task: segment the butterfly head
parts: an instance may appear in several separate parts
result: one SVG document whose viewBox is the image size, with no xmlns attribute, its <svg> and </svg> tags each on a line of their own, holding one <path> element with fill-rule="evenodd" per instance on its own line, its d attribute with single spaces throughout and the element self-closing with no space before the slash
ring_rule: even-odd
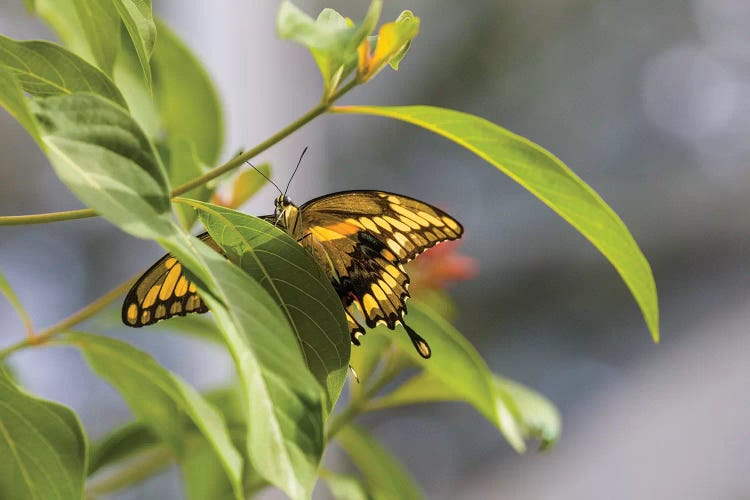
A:
<svg viewBox="0 0 750 500">
<path fill-rule="evenodd" d="M 282 194 L 275 198 L 275 205 L 276 215 L 283 213 L 287 208 L 294 205 L 288 196 Z"/>
</svg>

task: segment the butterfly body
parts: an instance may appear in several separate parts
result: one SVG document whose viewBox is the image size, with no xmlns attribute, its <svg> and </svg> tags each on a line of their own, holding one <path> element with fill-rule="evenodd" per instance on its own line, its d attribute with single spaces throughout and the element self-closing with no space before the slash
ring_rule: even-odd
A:
<svg viewBox="0 0 750 500">
<path fill-rule="evenodd" d="M 357 318 L 360 314 L 368 328 L 383 324 L 392 329 L 402 325 L 421 356 L 428 358 L 431 352 L 427 342 L 404 322 L 409 281 L 403 266 L 422 252 L 440 242 L 459 238 L 463 231 L 461 225 L 443 211 L 416 199 L 381 191 L 346 191 L 316 198 L 298 207 L 283 194 L 275 199 L 275 214 L 261 217 L 283 230 L 305 248 L 326 273 L 344 306 L 353 344 L 359 345 L 359 339 L 366 331 Z M 138 281 L 127 295 L 122 312 L 123 323 L 130 326 L 141 327 L 174 316 L 208 311 L 195 289 L 182 273 L 181 264 L 168 254 L 151 267 Z M 217 251 L 222 251 L 208 234 L 198 236 Z"/>
</svg>

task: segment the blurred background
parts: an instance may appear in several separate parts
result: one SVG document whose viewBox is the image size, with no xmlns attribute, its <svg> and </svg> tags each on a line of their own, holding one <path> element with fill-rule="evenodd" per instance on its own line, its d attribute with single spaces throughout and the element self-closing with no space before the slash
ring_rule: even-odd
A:
<svg viewBox="0 0 750 500">
<path fill-rule="evenodd" d="M 478 158 L 447 141 L 412 126 L 383 119 L 352 116 L 323 117 L 257 159 L 272 162 L 276 182 L 287 180 L 304 146 L 311 147 L 289 192 L 297 202 L 342 189 L 384 189 L 410 195 L 443 207 L 465 225 L 462 252 L 478 260 L 480 276 L 451 288 L 458 307 L 457 327 L 482 354 L 492 370 L 540 390 L 560 408 L 563 418 L 563 439 L 551 452 L 516 455 L 492 426 L 467 405 L 449 404 L 411 407 L 369 416 L 362 421 L 402 460 L 430 498 L 590 499 L 607 498 L 749 499 L 750 397 L 747 393 L 750 313 L 750 139 L 750 3 L 744 0 L 587 1 L 555 0 L 440 2 L 402 0 L 385 4 L 384 21 L 409 8 L 422 18 L 422 30 L 398 73 L 387 70 L 342 102 L 387 105 L 432 104 L 477 114 L 527 137 L 553 152 L 602 195 L 629 227 L 653 267 L 660 296 L 662 343 L 654 345 L 632 297 L 612 267 L 584 238 L 530 194 Z M 155 0 L 155 8 L 208 66 L 223 99 L 227 126 L 225 158 L 264 139 L 316 103 L 321 92 L 318 72 L 304 48 L 274 38 L 275 1 L 235 2 Z M 125 235 L 97 218 L 44 225 L 0 228 L 0 266 L 39 328 L 52 324 L 151 264 L 162 252 L 155 246 Z M 72 406 L 95 438 L 131 417 L 117 394 L 90 373 L 76 352 L 47 347 L 25 351 L 11 358 L 22 381 L 33 392 Z M 79 203 L 57 179 L 41 153 L 16 122 L 0 110 L 0 215 L 79 209 Z M 113 329 L 201 388 L 213 387 L 232 376 L 229 362 L 220 349 L 160 331 L 123 329 Z M 5 0 L 0 8 L 0 33 L 19 39 L 51 38 L 44 25 L 26 13 L 20 0 Z M 115 498 L 180 498 L 180 479 L 173 470 Z M 19 339 L 24 329 L 4 300 L 0 304 L 0 346 Z M 313 16 L 326 5 L 359 20 L 367 2 L 295 2 Z M 244 209 L 253 214 L 270 213 L 274 192 L 267 188 Z"/>
</svg>

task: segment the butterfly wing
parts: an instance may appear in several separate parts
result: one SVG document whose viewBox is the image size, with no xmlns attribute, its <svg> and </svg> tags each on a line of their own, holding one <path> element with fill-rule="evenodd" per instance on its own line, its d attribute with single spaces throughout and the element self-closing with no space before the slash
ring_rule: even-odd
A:
<svg viewBox="0 0 750 500">
<path fill-rule="evenodd" d="M 188 280 L 184 273 L 182 265 L 175 258 L 168 253 L 158 261 L 142 275 L 126 296 L 122 310 L 122 319 L 125 324 L 132 327 L 143 327 L 174 316 L 184 316 L 189 313 L 204 313 L 209 310 L 197 293 L 195 285 Z M 216 251 L 221 252 L 220 249 L 207 233 L 197 236 Z"/>
<path fill-rule="evenodd" d="M 354 317 L 354 308 L 358 308 L 370 328 L 382 323 L 392 330 L 399 324 L 404 326 L 418 351 L 424 357 L 429 357 L 430 351 L 426 342 L 404 323 L 403 317 L 406 312 L 409 278 L 402 265 L 441 241 L 458 239 L 463 231 L 461 225 L 446 213 L 428 204 L 408 197 L 380 191 L 350 191 L 325 196 L 311 201 L 300 207 L 302 221 L 299 235 L 295 235 L 326 270 L 346 309 L 353 343 L 357 344 L 364 330 Z"/>
<path fill-rule="evenodd" d="M 189 313 L 207 313 L 208 308 L 198 294 L 195 285 L 188 280 L 183 271 L 182 265 L 171 255 L 167 254 L 158 261 L 142 275 L 128 293 L 123 304 L 122 313 L 122 322 L 131 327 L 140 327 L 148 325 L 176 316 L 184 316 Z M 211 237 L 207 231 L 197 237 L 218 253 L 225 255 L 221 249 Z M 259 217 L 274 225 L 279 220 L 271 214 Z"/>
</svg>

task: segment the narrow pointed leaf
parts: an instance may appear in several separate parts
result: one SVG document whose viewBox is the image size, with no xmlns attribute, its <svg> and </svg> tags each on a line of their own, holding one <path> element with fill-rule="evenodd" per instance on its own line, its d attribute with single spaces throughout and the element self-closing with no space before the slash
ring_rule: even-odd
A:
<svg viewBox="0 0 750 500">
<path fill-rule="evenodd" d="M 72 410 L 59 404 L 32 396 L 15 385 L 1 365 L 0 368 L 0 457 L 2 457 L 0 469 L 0 498 L 40 500 L 55 499 L 74 499 L 83 497 L 86 468 L 86 438 L 78 418 Z"/>
<path fill-rule="evenodd" d="M 152 81 L 150 59 L 156 39 L 156 26 L 153 18 L 151 0 L 111 0 L 116 9 L 129 34 L 141 65 L 146 85 L 150 92 Z"/>
<path fill-rule="evenodd" d="M 257 280 L 279 304 L 296 335 L 308 367 L 327 394 L 328 412 L 335 405 L 346 378 L 350 352 L 350 338 L 340 299 L 320 267 L 299 244 L 282 231 L 259 219 L 233 210 L 205 203 L 190 201 L 190 205 L 197 209 L 202 223 L 229 258 Z"/>
<path fill-rule="evenodd" d="M 3 66 L 0 66 L 0 105 L 21 124 L 37 143 L 41 144 L 41 139 L 39 133 L 38 126 L 30 109 L 27 100 L 23 95 L 23 91 L 13 71 Z"/>
<path fill-rule="evenodd" d="M 406 500 L 424 498 L 419 488 L 409 474 L 392 454 L 384 448 L 367 432 L 358 426 L 348 425 L 340 430 L 336 436 L 336 439 L 362 473 L 372 497 L 379 500 L 392 499 L 396 498 Z"/>
<path fill-rule="evenodd" d="M 121 93 L 111 80 L 100 70 L 75 54 L 56 44 L 45 41 L 26 41 L 20 42 L 0 35 L 0 63 L 13 71 L 24 91 L 34 96 L 39 97 L 85 92 L 99 95 L 116 103 L 123 107 L 128 107 Z"/>
<path fill-rule="evenodd" d="M 421 302 L 411 302 L 406 320 L 411 327 L 426 339 L 432 349 L 432 357 L 428 360 L 422 359 L 414 349 L 407 335 L 400 332 L 396 335 L 389 331 L 375 331 L 375 335 L 390 335 L 403 353 L 407 355 L 425 371 L 425 375 L 419 375 L 414 382 L 407 382 L 402 390 L 397 390 L 377 401 L 384 407 L 404 403 L 407 398 L 417 403 L 417 398 L 422 402 L 439 400 L 444 394 L 449 394 L 453 400 L 462 400 L 468 402 L 499 430 L 516 450 L 520 452 L 525 450 L 522 431 L 518 424 L 512 409 L 497 398 L 493 380 L 493 375 L 480 355 L 468 341 L 446 321 Z"/>
<path fill-rule="evenodd" d="M 96 373 L 116 388 L 138 419 L 147 425 L 162 440 L 170 445 L 180 457 L 185 451 L 186 437 L 193 423 L 210 444 L 213 452 L 230 479 L 237 499 L 242 499 L 242 458 L 232 444 L 225 423 L 220 414 L 207 403 L 196 390 L 158 364 L 150 355 L 133 347 L 126 343 L 112 338 L 81 333 L 72 333 L 55 341 L 75 346 L 81 350 L 89 364 Z"/>
<path fill-rule="evenodd" d="M 427 106 L 385 107 L 357 106 L 335 107 L 335 112 L 365 114 L 387 117 L 411 123 L 446 137 L 481 157 L 527 189 L 577 229 L 612 263 L 632 293 L 642 312 L 655 342 L 659 340 L 659 319 L 656 287 L 649 264 L 623 222 L 592 188 L 586 184 L 561 161 L 552 154 L 530 141 L 484 119 L 468 114 L 451 110 Z"/>
<path fill-rule="evenodd" d="M 161 22 L 157 21 L 158 37 L 151 60 L 154 73 L 153 88 L 162 126 L 169 138 L 182 137 L 193 143 L 199 158 L 203 164 L 213 166 L 217 160 L 223 144 L 224 134 L 221 102 L 208 74 L 196 57 L 180 39 Z"/>
</svg>

